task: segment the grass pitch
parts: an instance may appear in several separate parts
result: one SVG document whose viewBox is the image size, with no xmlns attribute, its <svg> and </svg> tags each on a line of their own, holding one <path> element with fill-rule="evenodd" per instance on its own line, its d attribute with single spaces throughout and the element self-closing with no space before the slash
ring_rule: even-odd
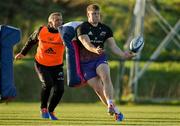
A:
<svg viewBox="0 0 180 126">
<path fill-rule="evenodd" d="M 56 114 L 59 119 L 58 121 L 54 121 L 42 119 L 40 118 L 39 109 L 39 103 L 19 103 L 11 102 L 13 103 L 6 104 L 4 103 L 0 104 L 0 125 L 3 126 L 110 126 L 121 125 L 130 126 L 134 125 L 141 126 L 180 126 L 180 107 L 178 106 L 171 106 L 149 105 L 124 105 L 118 106 L 124 114 L 126 119 L 122 122 L 116 122 L 113 117 L 108 115 L 106 112 L 106 107 L 99 103 L 91 103 L 93 104 L 85 103 L 61 103 L 56 109 Z"/>
</svg>

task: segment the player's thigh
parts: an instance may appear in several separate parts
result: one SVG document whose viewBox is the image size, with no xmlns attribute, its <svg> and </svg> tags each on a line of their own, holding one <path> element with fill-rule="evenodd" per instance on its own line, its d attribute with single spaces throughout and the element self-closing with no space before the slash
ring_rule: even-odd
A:
<svg viewBox="0 0 180 126">
<path fill-rule="evenodd" d="M 52 79 L 51 73 L 47 68 L 37 63 L 35 63 L 35 67 L 36 73 L 37 73 L 39 78 L 43 85 L 41 86 L 49 86 L 47 87 L 52 86 L 53 82 L 53 77 Z"/>
<path fill-rule="evenodd" d="M 108 64 L 103 64 L 105 63 L 101 64 L 96 68 L 97 75 L 100 76 L 101 79 L 102 77 L 105 78 L 110 78 L 110 69 Z"/>
<path fill-rule="evenodd" d="M 98 91 L 103 89 L 103 85 L 101 79 L 97 76 L 98 77 L 91 78 L 91 79 L 87 81 L 88 85 L 94 89 L 94 90 Z"/>
</svg>

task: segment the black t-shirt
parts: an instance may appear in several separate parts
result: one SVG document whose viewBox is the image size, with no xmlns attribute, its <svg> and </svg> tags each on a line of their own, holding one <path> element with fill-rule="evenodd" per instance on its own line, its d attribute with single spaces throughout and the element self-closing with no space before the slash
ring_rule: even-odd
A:
<svg viewBox="0 0 180 126">
<path fill-rule="evenodd" d="M 99 25 L 95 27 L 93 26 L 88 22 L 86 22 L 82 23 L 79 27 L 78 25 L 77 32 L 77 37 L 81 35 L 88 35 L 90 39 L 90 42 L 96 47 L 101 46 L 99 47 L 104 48 L 104 44 L 107 39 L 111 37 L 113 37 L 113 35 L 112 31 L 107 25 L 100 23 L 97 24 Z M 83 46 L 81 42 L 80 42 L 77 38 L 80 49 L 80 60 L 82 61 L 86 61 L 93 60 L 93 59 L 98 57 L 101 56 L 97 54 L 89 51 Z"/>
</svg>

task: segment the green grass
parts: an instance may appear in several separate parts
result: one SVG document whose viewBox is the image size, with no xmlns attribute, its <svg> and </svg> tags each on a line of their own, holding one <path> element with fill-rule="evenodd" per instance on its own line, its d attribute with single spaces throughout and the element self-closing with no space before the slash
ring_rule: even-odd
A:
<svg viewBox="0 0 180 126">
<path fill-rule="evenodd" d="M 0 125 L 9 126 L 56 126 L 54 125 L 63 126 L 106 126 L 121 125 L 125 125 L 150 126 L 156 125 L 157 126 L 178 126 L 180 123 L 180 111 L 179 106 L 170 106 L 148 105 L 122 105 L 118 107 L 122 109 L 121 110 L 125 115 L 126 119 L 122 122 L 115 122 L 113 118 L 106 113 L 106 109 L 102 104 L 98 103 L 93 103 L 95 104 L 89 103 L 90 104 L 76 103 L 63 103 L 58 106 L 56 110 L 57 116 L 58 116 L 60 120 L 56 121 L 46 120 L 40 118 L 39 113 L 39 103 L 20 103 L 12 102 L 14 103 L 4 104 L 0 104 Z"/>
</svg>

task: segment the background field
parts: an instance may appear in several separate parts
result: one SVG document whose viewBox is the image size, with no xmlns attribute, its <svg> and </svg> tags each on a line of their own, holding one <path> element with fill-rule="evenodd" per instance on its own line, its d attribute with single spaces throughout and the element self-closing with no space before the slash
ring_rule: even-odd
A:
<svg viewBox="0 0 180 126">
<path fill-rule="evenodd" d="M 135 125 L 140 126 L 180 126 L 180 106 L 178 106 L 180 102 L 180 51 L 178 46 L 172 41 L 161 53 L 156 62 L 151 65 L 139 81 L 138 94 L 139 97 L 144 99 L 144 103 L 150 103 L 145 100 L 155 99 L 161 102 L 159 99 L 171 100 L 171 106 L 162 104 L 156 105 L 120 105 L 119 107 L 126 117 L 126 118 L 122 123 L 118 123 L 113 120 L 113 117 L 109 117 L 104 106 L 96 101 L 100 101 L 90 87 L 80 88 L 70 88 L 65 85 L 65 93 L 62 100 L 63 104 L 60 104 L 57 108 L 57 116 L 61 119 L 57 121 L 43 120 L 39 117 L 39 97 L 41 86 L 33 65 L 33 59 L 36 48 L 34 47 L 28 54 L 24 60 L 14 62 L 14 79 L 17 90 L 17 96 L 15 102 L 8 104 L 0 104 L 0 126 L 51 126 L 55 125 L 62 126 L 98 126 L 96 125 L 103 126 L 124 125 L 129 126 Z M 124 46 L 130 34 L 133 21 L 133 11 L 135 0 L 7 0 L 6 1 L 0 0 L 0 7 L 1 13 L 0 20 L 0 24 L 5 24 L 20 28 L 22 31 L 22 36 L 21 40 L 14 48 L 14 55 L 19 52 L 27 41 L 29 35 L 40 26 L 47 23 L 47 18 L 50 13 L 54 11 L 58 11 L 62 12 L 65 23 L 71 21 L 81 20 L 86 21 L 85 7 L 90 3 L 97 3 L 101 6 L 103 22 L 112 28 L 117 45 L 122 49 L 126 49 Z M 159 25 L 159 20 L 151 10 L 147 8 L 145 13 L 144 28 L 145 47 L 143 49 L 140 63 L 142 67 L 157 47 L 167 35 Z M 152 0 L 151 2 L 154 6 L 173 28 L 180 17 L 180 0 Z M 118 69 L 119 62 L 116 56 L 109 55 L 109 62 L 111 69 L 111 76 L 114 85 L 117 79 L 119 70 Z M 121 92 L 123 97 L 128 95 L 129 91 L 128 85 L 130 65 L 133 62 L 131 61 L 126 64 L 126 70 L 123 79 L 123 83 L 119 83 L 123 91 Z M 66 66 L 63 67 L 66 73 Z M 174 39 L 179 40 L 177 36 Z"/>
<path fill-rule="evenodd" d="M 138 93 L 139 97 L 144 99 L 157 98 L 171 98 L 174 104 L 174 98 L 176 102 L 180 97 L 180 67 L 179 62 L 154 62 L 149 68 L 146 72 L 144 76 L 139 80 L 139 86 Z M 14 70 L 15 82 L 17 90 L 17 95 L 16 100 L 19 101 L 38 102 L 39 100 L 40 91 L 41 87 L 41 84 L 34 69 L 34 64 L 33 59 L 23 59 L 25 60 L 15 61 L 14 64 Z M 87 102 L 91 101 L 96 102 L 98 99 L 94 92 L 91 88 L 87 87 L 79 88 L 72 88 L 68 87 L 66 81 L 65 83 L 65 92 L 63 97 L 63 101 L 66 102 Z M 130 64 L 133 62 L 128 62 L 126 66 L 126 72 L 123 77 L 123 83 L 119 82 L 118 84 L 123 88 L 122 93 L 122 97 L 126 98 L 129 92 L 128 81 Z M 117 61 L 109 61 L 109 62 L 111 69 L 111 73 L 112 81 L 114 85 L 114 88 L 116 88 L 115 83 L 116 85 L 117 78 L 119 75 L 119 67 L 118 69 L 119 62 Z M 66 77 L 66 64 L 65 62 L 64 68 L 65 76 L 65 80 L 67 80 Z M 141 62 L 141 68 L 144 64 L 144 62 Z M 82 98 L 82 96 L 86 96 Z M 180 103 L 179 101 L 176 103 Z"/>
<path fill-rule="evenodd" d="M 126 118 L 123 122 L 119 123 L 114 121 L 113 117 L 111 117 L 106 113 L 106 109 L 105 108 L 102 104 L 98 103 L 91 103 L 87 104 L 79 103 L 63 103 L 58 106 L 56 110 L 57 114 L 57 116 L 61 119 L 57 121 L 45 120 L 44 120 L 39 117 L 39 103 L 12 103 L 8 104 L 0 104 L 0 125 L 3 126 L 57 126 L 55 125 L 64 126 L 107 126 L 124 125 L 129 126 L 133 125 L 142 126 L 179 126 L 180 124 L 180 110 L 179 106 L 172 106 L 144 105 L 123 105 L 119 106 L 119 107 L 124 114 Z"/>
</svg>

